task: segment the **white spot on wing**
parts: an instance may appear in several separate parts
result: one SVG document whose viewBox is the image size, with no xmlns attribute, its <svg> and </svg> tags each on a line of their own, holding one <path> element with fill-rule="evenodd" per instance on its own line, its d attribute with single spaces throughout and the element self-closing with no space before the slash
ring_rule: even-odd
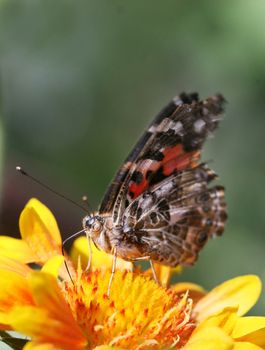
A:
<svg viewBox="0 0 265 350">
<path fill-rule="evenodd" d="M 175 96 L 173 99 L 173 101 L 176 106 L 183 105 L 183 101 L 181 100 L 179 96 Z"/>
<path fill-rule="evenodd" d="M 183 130 L 183 126 L 182 122 L 178 121 L 176 124 L 175 122 L 172 128 L 176 133 L 181 133 L 179 132 Z"/>
<path fill-rule="evenodd" d="M 204 128 L 206 124 L 206 123 L 203 119 L 199 119 L 194 123 L 193 128 L 194 126 L 194 131 L 197 133 L 201 133 Z"/>
</svg>

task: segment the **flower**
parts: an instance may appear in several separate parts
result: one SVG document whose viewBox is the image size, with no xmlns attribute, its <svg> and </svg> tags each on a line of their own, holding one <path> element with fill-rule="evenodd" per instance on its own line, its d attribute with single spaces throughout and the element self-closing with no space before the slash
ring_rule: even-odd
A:
<svg viewBox="0 0 265 350">
<path fill-rule="evenodd" d="M 261 291 L 261 282 L 257 276 L 249 275 L 237 277 L 221 284 L 208 293 L 199 286 L 189 283 L 178 283 L 166 289 L 157 285 L 148 274 L 131 271 L 131 264 L 120 261 L 112 283 L 110 297 L 106 294 L 110 276 L 111 257 L 93 247 L 93 267 L 89 272 L 82 268 L 82 259 L 77 255 L 86 256 L 79 239 L 74 243 L 72 264 L 68 257 L 66 262 L 72 265 L 73 281 L 66 277 L 61 267 L 64 258 L 61 254 L 61 241 L 57 224 L 51 212 L 36 199 L 31 199 L 20 216 L 20 225 L 22 240 L 17 240 L 4 236 L 0 237 L 0 329 L 5 330 L 14 330 L 28 336 L 29 340 L 23 350 L 116 350 L 129 349 L 142 350 L 153 349 L 216 350 L 252 350 L 265 349 L 265 317 L 246 317 L 242 316 L 256 303 Z M 26 264 L 30 262 L 39 264 L 41 270 L 35 271 Z M 164 282 L 169 273 L 165 268 L 161 268 L 160 275 Z M 17 248 L 15 253 L 11 247 Z"/>
<path fill-rule="evenodd" d="M 56 220 L 48 208 L 38 200 L 33 198 L 26 205 L 20 216 L 19 223 L 20 231 L 22 239 L 17 239 L 6 236 L 2 236 L 0 242 L 0 256 L 6 256 L 24 263 L 38 263 L 43 264 L 52 256 L 62 253 L 62 244 L 60 232 Z"/>
</svg>

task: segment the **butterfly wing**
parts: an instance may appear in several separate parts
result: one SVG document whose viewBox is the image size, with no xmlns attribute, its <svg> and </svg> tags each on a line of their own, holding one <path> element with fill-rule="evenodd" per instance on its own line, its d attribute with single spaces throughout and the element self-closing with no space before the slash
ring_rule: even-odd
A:
<svg viewBox="0 0 265 350">
<path fill-rule="evenodd" d="M 204 165 L 200 165 L 193 169 L 181 171 L 170 176 L 144 192 L 127 207 L 123 215 L 123 231 L 127 241 L 137 246 L 137 248 L 143 255 L 148 256 L 154 261 L 168 266 L 187 265 L 193 264 L 196 260 L 199 252 L 208 240 L 210 238 L 216 235 L 221 235 L 223 231 L 226 218 L 226 213 L 224 199 L 224 189 L 220 186 L 216 186 L 212 188 L 208 188 L 208 184 L 217 176 Z"/>
<path fill-rule="evenodd" d="M 160 112 L 140 139 L 122 166 L 117 173 L 107 191 L 100 206 L 99 213 L 103 214 L 110 213 L 117 224 L 121 222 L 124 210 L 139 196 L 146 190 L 170 176 L 183 170 L 198 166 L 200 158 L 200 150 L 206 138 L 217 126 L 223 109 L 224 99 L 220 94 L 199 102 L 198 94 L 188 94 L 182 93 L 180 96 L 176 97 Z"/>
<path fill-rule="evenodd" d="M 130 153 L 121 167 L 117 172 L 109 186 L 104 196 L 99 209 L 99 213 L 110 213 L 113 209 L 116 199 L 123 183 L 130 178 L 129 174 L 132 175 L 132 169 L 142 153 L 149 148 L 149 144 L 154 140 L 156 133 L 152 130 L 155 130 L 164 120 L 169 118 L 176 110 L 178 106 L 184 104 L 184 103 L 189 104 L 193 102 L 198 100 L 198 95 L 195 93 L 187 95 L 189 94 L 182 93 L 179 97 L 176 97 L 165 106 L 155 118 L 152 122 L 148 129 L 144 133 Z"/>
</svg>

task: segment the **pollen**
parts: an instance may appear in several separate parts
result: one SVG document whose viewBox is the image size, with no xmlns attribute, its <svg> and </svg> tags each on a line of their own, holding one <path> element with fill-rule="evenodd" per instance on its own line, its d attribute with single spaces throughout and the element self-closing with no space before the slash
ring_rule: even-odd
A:
<svg viewBox="0 0 265 350">
<path fill-rule="evenodd" d="M 134 350 L 141 350 L 166 348 L 179 349 L 185 345 L 195 327 L 195 322 L 192 316 L 192 302 L 187 293 L 181 296 L 172 290 L 160 287 L 148 277 L 125 271 L 116 271 L 111 288 L 110 297 L 106 295 L 110 275 L 109 271 L 102 272 L 97 270 L 89 273 L 81 273 L 75 284 L 65 283 L 63 291 L 65 298 L 71 309 L 76 321 L 87 340 L 87 349 L 91 349 L 102 345 Z"/>
</svg>

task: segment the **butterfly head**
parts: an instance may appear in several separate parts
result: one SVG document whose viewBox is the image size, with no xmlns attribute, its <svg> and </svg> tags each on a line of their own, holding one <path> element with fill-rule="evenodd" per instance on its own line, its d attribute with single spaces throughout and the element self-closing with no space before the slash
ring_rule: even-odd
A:
<svg viewBox="0 0 265 350">
<path fill-rule="evenodd" d="M 83 222 L 83 227 L 85 231 L 92 239 L 100 234 L 103 228 L 104 221 L 102 217 L 98 215 L 88 215 L 84 217 Z"/>
<path fill-rule="evenodd" d="M 87 237 L 91 238 L 95 245 L 99 248 L 109 253 L 111 252 L 111 247 L 108 235 L 110 231 L 111 227 L 109 220 L 110 218 L 103 217 L 99 215 L 95 214 L 91 215 L 91 214 L 84 216 L 83 223 L 83 227 Z"/>
</svg>

